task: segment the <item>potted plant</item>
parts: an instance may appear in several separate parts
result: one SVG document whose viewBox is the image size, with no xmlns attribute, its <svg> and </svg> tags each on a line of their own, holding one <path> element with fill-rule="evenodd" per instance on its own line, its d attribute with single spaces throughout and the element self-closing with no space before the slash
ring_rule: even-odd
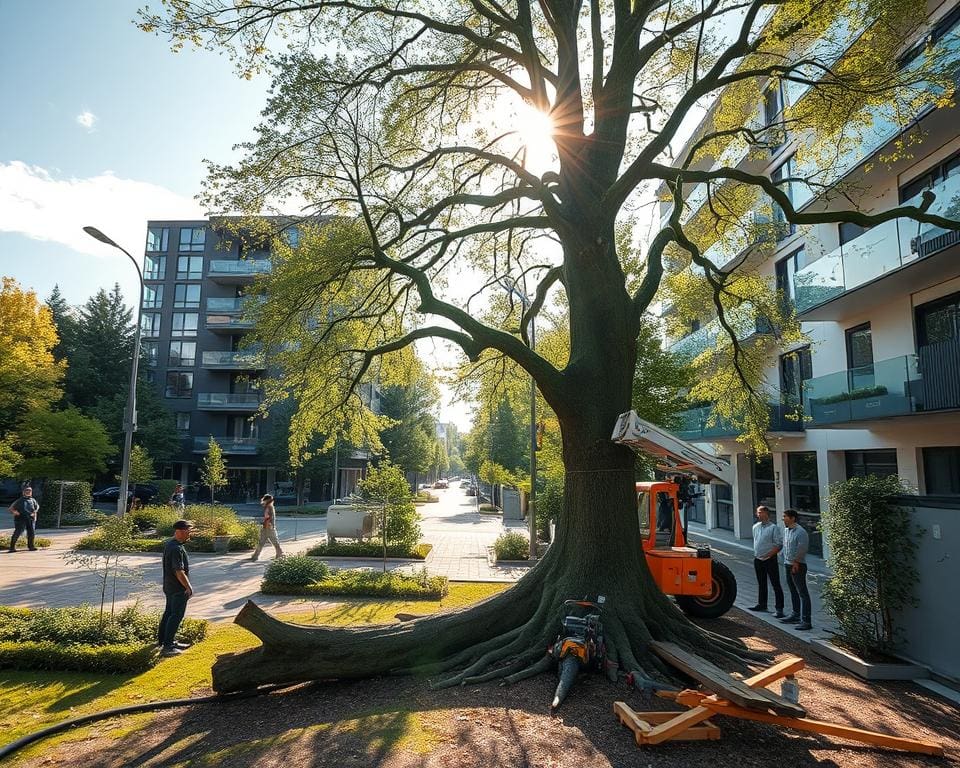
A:
<svg viewBox="0 0 960 768">
<path fill-rule="evenodd" d="M 908 491 L 898 476 L 882 477 L 867 475 L 831 485 L 829 507 L 823 514 L 822 527 L 829 543 L 832 574 L 822 591 L 825 607 L 837 620 L 840 630 L 832 641 L 813 640 L 814 650 L 865 679 L 912 679 L 929 676 L 926 668 L 899 660 L 901 628 L 895 623 L 901 610 L 916 603 L 913 590 L 919 579 L 915 561 L 919 531 L 905 508 L 895 503 L 895 497 Z"/>
<path fill-rule="evenodd" d="M 215 553 L 224 554 L 228 552 L 230 540 L 230 527 L 228 521 L 218 518 L 213 522 L 212 537 L 213 546 Z"/>
</svg>

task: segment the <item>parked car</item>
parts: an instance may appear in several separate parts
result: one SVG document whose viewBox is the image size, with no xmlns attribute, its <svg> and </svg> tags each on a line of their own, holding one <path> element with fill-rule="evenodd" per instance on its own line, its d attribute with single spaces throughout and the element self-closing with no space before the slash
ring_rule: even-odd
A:
<svg viewBox="0 0 960 768">
<path fill-rule="evenodd" d="M 440 479 L 435 482 L 433 486 L 434 489 L 448 489 L 448 484 L 446 480 Z"/>
<path fill-rule="evenodd" d="M 470 485 L 466 490 L 466 496 L 476 496 L 478 493 L 478 488 L 474 485 Z"/>
<path fill-rule="evenodd" d="M 147 503 L 157 495 L 159 490 L 156 486 L 149 484 L 138 484 L 133 487 L 133 492 L 136 498 L 142 502 Z M 119 486 L 109 486 L 93 493 L 93 500 L 96 502 L 117 502 L 120 490 Z"/>
</svg>

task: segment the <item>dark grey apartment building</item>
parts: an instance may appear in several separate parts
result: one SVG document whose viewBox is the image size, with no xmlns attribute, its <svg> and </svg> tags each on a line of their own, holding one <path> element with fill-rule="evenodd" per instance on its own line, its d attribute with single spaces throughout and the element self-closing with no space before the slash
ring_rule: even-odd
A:
<svg viewBox="0 0 960 768">
<path fill-rule="evenodd" d="M 261 384 L 268 371 L 263 355 L 241 350 L 244 337 L 253 327 L 244 314 L 244 302 L 256 300 L 254 284 L 256 276 L 272 270 L 269 244 L 251 244 L 249 238 L 238 237 L 227 220 L 149 221 L 143 269 L 145 292 L 140 318 L 146 379 L 156 386 L 175 418 L 182 438 L 180 454 L 162 470 L 164 475 L 194 487 L 199 481 L 199 470 L 211 436 L 221 445 L 228 467 L 228 487 L 219 495 L 226 500 L 253 501 L 265 492 L 274 492 L 287 475 L 268 463 L 261 451 L 261 425 L 256 413 L 261 401 Z M 336 456 L 336 484 L 333 476 L 310 491 L 315 500 L 351 492 L 362 475 L 369 456 L 365 451 L 343 450 Z M 288 227 L 284 234 L 293 245 L 299 235 L 295 227 Z"/>
</svg>

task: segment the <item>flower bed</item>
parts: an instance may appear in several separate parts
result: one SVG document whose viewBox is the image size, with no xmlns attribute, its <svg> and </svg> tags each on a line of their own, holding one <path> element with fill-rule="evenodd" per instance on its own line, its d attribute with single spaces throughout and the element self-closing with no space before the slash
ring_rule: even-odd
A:
<svg viewBox="0 0 960 768">
<path fill-rule="evenodd" d="M 133 607 L 126 608 L 111 616 L 89 606 L 35 609 L 0 607 L 0 668 L 90 671 L 111 674 L 143 671 L 157 661 L 156 642 L 160 613 L 144 613 Z M 190 643 L 200 642 L 205 636 L 208 624 L 205 620 L 186 618 L 181 625 L 177 640 Z"/>
<path fill-rule="evenodd" d="M 370 541 L 358 542 L 345 542 L 339 541 L 335 543 L 317 544 L 307 550 L 306 554 L 311 556 L 330 557 L 353 557 L 374 559 L 383 557 L 383 546 L 381 542 Z M 421 543 L 408 548 L 395 545 L 387 545 L 387 557 L 396 558 L 425 559 L 431 550 L 433 545 L 426 543 Z"/>
</svg>

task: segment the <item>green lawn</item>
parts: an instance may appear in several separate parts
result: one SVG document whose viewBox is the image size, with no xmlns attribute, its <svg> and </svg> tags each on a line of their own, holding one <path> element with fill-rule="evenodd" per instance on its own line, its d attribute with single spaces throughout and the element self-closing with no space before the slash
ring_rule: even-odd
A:
<svg viewBox="0 0 960 768">
<path fill-rule="evenodd" d="M 0 670 L 0 730 L 5 744 L 45 726 L 85 713 L 150 701 L 181 698 L 209 693 L 211 681 L 210 669 L 217 655 L 245 649 L 256 645 L 257 639 L 233 623 L 224 622 L 211 625 L 207 638 L 178 658 L 162 660 L 153 668 L 141 674 L 109 676 L 83 673 Z M 290 612 L 280 615 L 287 620 L 305 624 L 359 625 L 394 621 L 396 612 L 424 614 L 471 604 L 507 588 L 508 584 L 454 583 L 450 584 L 450 594 L 441 601 L 351 599 L 327 610 Z M 43 741 L 20 753 L 21 758 L 38 755 L 53 742 L 86 738 L 92 725 Z M 110 732 L 119 737 L 140 727 L 151 719 L 151 714 L 127 717 L 122 727 Z"/>
</svg>

